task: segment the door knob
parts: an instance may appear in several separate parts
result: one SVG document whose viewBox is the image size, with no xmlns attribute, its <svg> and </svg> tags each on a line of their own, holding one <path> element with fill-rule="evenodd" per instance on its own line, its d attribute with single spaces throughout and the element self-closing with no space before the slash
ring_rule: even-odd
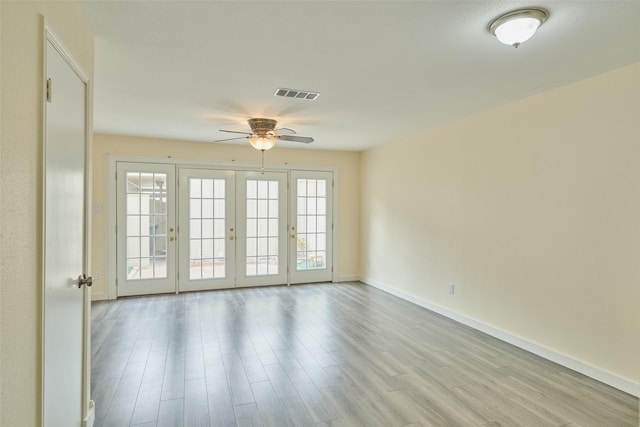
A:
<svg viewBox="0 0 640 427">
<path fill-rule="evenodd" d="M 92 285 L 92 280 L 93 280 L 91 276 L 87 277 L 86 274 L 83 274 L 78 276 L 78 288 L 80 288 L 85 285 L 89 287 L 93 286 Z"/>
<path fill-rule="evenodd" d="M 293 234 L 290 236 L 294 239 L 297 237 L 295 236 L 297 235 Z"/>
<path fill-rule="evenodd" d="M 169 239 L 170 241 L 174 241 L 174 237 L 172 236 L 170 236 Z"/>
<path fill-rule="evenodd" d="M 229 239 L 233 241 L 234 240 L 234 236 L 230 236 Z"/>
</svg>

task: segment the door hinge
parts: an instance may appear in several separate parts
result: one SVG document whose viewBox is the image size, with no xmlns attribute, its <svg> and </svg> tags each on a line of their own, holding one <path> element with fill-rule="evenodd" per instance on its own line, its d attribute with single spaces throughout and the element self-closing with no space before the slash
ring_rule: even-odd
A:
<svg viewBox="0 0 640 427">
<path fill-rule="evenodd" d="M 52 82 L 51 78 L 48 78 L 46 82 L 46 98 L 47 102 L 51 103 L 52 99 L 51 91 L 52 89 Z"/>
</svg>

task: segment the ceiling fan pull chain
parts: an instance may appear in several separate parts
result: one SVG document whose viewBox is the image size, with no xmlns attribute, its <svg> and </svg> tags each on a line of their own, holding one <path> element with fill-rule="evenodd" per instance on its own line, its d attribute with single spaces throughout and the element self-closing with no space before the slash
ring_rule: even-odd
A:
<svg viewBox="0 0 640 427">
<path fill-rule="evenodd" d="M 261 164 L 262 174 L 264 174 L 264 155 L 265 151 L 263 148 L 261 151 L 262 162 Z"/>
</svg>

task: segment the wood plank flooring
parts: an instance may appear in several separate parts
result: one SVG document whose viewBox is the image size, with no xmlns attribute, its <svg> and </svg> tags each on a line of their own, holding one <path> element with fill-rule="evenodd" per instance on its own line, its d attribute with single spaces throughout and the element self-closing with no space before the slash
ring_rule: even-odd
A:
<svg viewBox="0 0 640 427">
<path fill-rule="evenodd" d="M 359 283 L 256 288 L 131 298 L 93 303 L 92 350 L 92 397 L 96 404 L 96 427 L 113 426 L 411 426 L 540 426 L 591 427 L 638 426 L 638 399 L 386 293 Z"/>
</svg>

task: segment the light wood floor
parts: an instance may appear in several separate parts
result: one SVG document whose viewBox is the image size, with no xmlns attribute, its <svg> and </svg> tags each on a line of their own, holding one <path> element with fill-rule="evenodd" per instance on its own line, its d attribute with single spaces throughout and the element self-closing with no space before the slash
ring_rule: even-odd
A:
<svg viewBox="0 0 640 427">
<path fill-rule="evenodd" d="M 96 403 L 96 427 L 107 426 L 413 426 L 638 426 L 638 399 L 371 287 L 355 283 L 258 288 L 121 299 L 116 301 L 93 303 L 92 397 Z"/>
</svg>

